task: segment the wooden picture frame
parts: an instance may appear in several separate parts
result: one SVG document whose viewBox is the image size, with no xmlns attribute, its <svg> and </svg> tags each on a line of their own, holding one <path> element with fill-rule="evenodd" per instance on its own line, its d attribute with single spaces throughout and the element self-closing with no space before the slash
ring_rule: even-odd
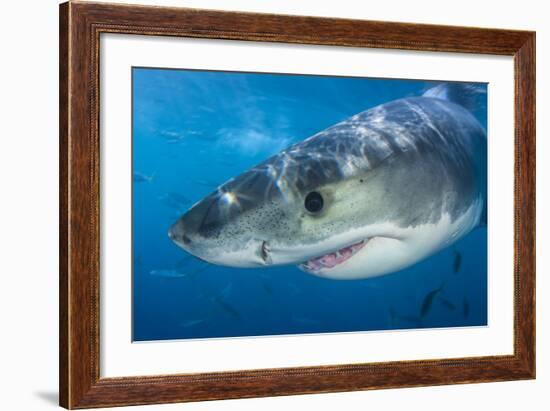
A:
<svg viewBox="0 0 550 411">
<path fill-rule="evenodd" d="M 60 405 L 69 409 L 314 393 L 528 379 L 535 378 L 535 32 L 322 18 L 227 12 L 177 8 L 70 2 L 60 5 L 60 335 Z M 99 329 L 99 234 L 100 230 L 99 209 L 99 55 L 101 33 L 123 33 L 127 34 L 277 42 L 445 52 L 476 53 L 513 56 L 515 76 L 515 132 L 514 345 L 514 355 L 467 358 L 252 370 L 143 377 L 100 378 L 99 361 L 100 346 Z"/>
</svg>

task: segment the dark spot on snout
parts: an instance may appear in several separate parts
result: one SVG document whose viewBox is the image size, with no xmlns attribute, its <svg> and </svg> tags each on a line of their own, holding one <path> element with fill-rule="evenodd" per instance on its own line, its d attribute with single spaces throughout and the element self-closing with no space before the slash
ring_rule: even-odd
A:
<svg viewBox="0 0 550 411">
<path fill-rule="evenodd" d="M 168 236 L 172 241 L 185 244 L 186 245 L 190 244 L 192 242 L 191 238 L 190 238 L 186 235 L 182 221 L 180 220 L 171 227 L 168 231 Z"/>
<path fill-rule="evenodd" d="M 272 264 L 272 260 L 271 258 L 269 245 L 267 241 L 263 241 L 260 250 L 260 254 L 264 263 L 264 264 L 268 265 Z"/>
</svg>

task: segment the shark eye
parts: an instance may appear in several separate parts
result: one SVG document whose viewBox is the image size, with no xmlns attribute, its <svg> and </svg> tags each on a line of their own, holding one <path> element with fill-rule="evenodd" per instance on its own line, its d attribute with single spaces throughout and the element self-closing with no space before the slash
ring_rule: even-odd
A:
<svg viewBox="0 0 550 411">
<path fill-rule="evenodd" d="M 317 213 L 321 211 L 324 203 L 323 198 L 320 193 L 313 191 L 309 193 L 308 193 L 305 199 L 304 205 L 307 211 L 311 213 Z"/>
</svg>

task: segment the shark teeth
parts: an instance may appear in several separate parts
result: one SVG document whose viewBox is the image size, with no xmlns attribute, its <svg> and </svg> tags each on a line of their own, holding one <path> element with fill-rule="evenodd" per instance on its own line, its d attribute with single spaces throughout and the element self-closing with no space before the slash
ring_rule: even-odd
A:
<svg viewBox="0 0 550 411">
<path fill-rule="evenodd" d="M 313 272 L 319 271 L 322 269 L 332 268 L 348 260 L 349 259 L 365 246 L 369 239 L 367 239 L 343 248 L 308 261 L 300 265 L 300 268 L 306 271 Z"/>
</svg>

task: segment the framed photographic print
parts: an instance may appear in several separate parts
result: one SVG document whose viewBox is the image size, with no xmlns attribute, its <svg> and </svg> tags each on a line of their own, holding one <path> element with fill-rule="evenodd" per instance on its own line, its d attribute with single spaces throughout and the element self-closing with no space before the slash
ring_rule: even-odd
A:
<svg viewBox="0 0 550 411">
<path fill-rule="evenodd" d="M 535 377 L 535 36 L 534 32 L 197 10 L 193 9 L 71 2 L 60 5 L 60 404 L 68 409 L 523 379 Z"/>
</svg>

